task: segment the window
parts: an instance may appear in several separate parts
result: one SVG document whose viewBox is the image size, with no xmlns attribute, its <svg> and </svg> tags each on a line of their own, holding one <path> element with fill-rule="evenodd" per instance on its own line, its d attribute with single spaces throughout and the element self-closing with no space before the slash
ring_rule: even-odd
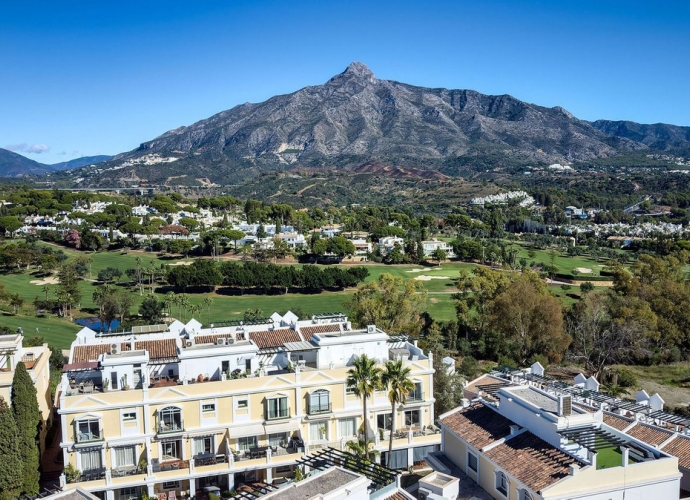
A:
<svg viewBox="0 0 690 500">
<path fill-rule="evenodd" d="M 162 451 L 162 455 L 163 461 L 168 461 L 177 459 L 181 459 L 181 452 L 182 448 L 180 440 L 176 440 L 172 441 L 166 441 L 161 443 Z"/>
<path fill-rule="evenodd" d="M 354 387 L 348 386 L 346 386 L 346 394 L 349 395 L 354 395 L 355 393 Z"/>
<path fill-rule="evenodd" d="M 239 451 L 245 451 L 257 447 L 257 440 L 256 436 L 250 436 L 248 437 L 243 437 L 238 439 L 237 444 Z"/>
<path fill-rule="evenodd" d="M 210 403 L 208 404 L 203 404 L 202 407 L 202 412 L 205 413 L 215 412 L 215 403 Z"/>
<path fill-rule="evenodd" d="M 193 450 L 194 456 L 203 455 L 213 454 L 213 436 L 204 436 L 202 437 L 194 438 L 193 443 Z"/>
<path fill-rule="evenodd" d="M 330 394 L 327 390 L 321 389 L 316 391 L 315 391 L 310 394 L 308 414 L 313 414 L 324 413 L 329 412 L 331 408 L 330 401 Z"/>
<path fill-rule="evenodd" d="M 120 500 L 134 500 L 139 498 L 139 487 L 130 487 L 128 488 L 124 488 L 120 489 Z"/>
<path fill-rule="evenodd" d="M 285 418 L 289 418 L 288 397 L 279 397 L 275 398 L 266 400 L 266 420 Z"/>
<path fill-rule="evenodd" d="M 311 441 L 324 441 L 328 440 L 328 421 L 323 422 L 309 423 L 309 436 Z"/>
<path fill-rule="evenodd" d="M 269 434 L 269 446 L 276 447 L 281 445 L 286 446 L 289 440 L 288 433 L 284 432 L 285 433 L 279 433 Z"/>
<path fill-rule="evenodd" d="M 237 404 L 237 408 L 240 409 L 247 409 L 248 407 L 248 400 L 246 399 L 241 399 L 243 400 L 238 400 Z"/>
<path fill-rule="evenodd" d="M 100 429 L 100 423 L 98 419 L 85 419 L 83 420 L 79 420 L 76 425 L 77 430 L 76 435 L 76 443 L 102 440 L 102 435 Z"/>
<path fill-rule="evenodd" d="M 503 494 L 505 496 L 507 496 L 508 488 L 508 483 L 506 475 L 500 471 L 496 473 L 496 490 Z"/>
<path fill-rule="evenodd" d="M 477 456 L 473 454 L 468 452 L 468 468 L 473 471 L 476 472 L 478 471 L 478 461 Z"/>
<path fill-rule="evenodd" d="M 392 426 L 392 417 L 390 413 L 377 414 L 377 427 L 381 429 L 387 430 L 391 430 Z"/>
<path fill-rule="evenodd" d="M 169 481 L 167 482 L 163 482 L 162 487 L 164 489 L 175 489 L 179 488 L 179 481 Z"/>
<path fill-rule="evenodd" d="M 227 375 L 229 375 L 230 368 L 230 364 L 229 361 L 225 360 L 227 361 L 222 361 L 221 372 Z"/>
<path fill-rule="evenodd" d="M 111 372 L 111 376 L 110 381 L 111 387 L 113 390 L 117 390 L 118 388 L 118 373 L 116 372 Z"/>
<path fill-rule="evenodd" d="M 286 466 L 284 465 L 275 468 L 275 472 L 279 474 L 290 473 L 292 470 L 291 466 L 289 465 Z"/>
<path fill-rule="evenodd" d="M 79 452 L 80 463 L 82 472 L 96 471 L 100 471 L 102 468 L 102 462 L 101 449 L 93 449 L 89 450 L 84 450 Z"/>
<path fill-rule="evenodd" d="M 116 467 L 136 466 L 135 451 L 135 446 L 126 446 L 124 447 L 115 447 L 115 455 Z"/>
<path fill-rule="evenodd" d="M 420 412 L 417 410 L 404 411 L 405 425 L 407 427 L 416 426 L 420 426 Z"/>
<path fill-rule="evenodd" d="M 181 417 L 181 410 L 176 407 L 167 407 L 158 411 L 159 427 L 158 432 L 160 433 L 180 431 L 183 430 L 183 421 Z"/>
<path fill-rule="evenodd" d="M 422 387 L 422 383 L 420 382 L 416 382 L 415 385 L 415 389 L 408 394 L 407 397 L 407 402 L 423 401 L 424 397 Z"/>
<path fill-rule="evenodd" d="M 520 495 L 520 500 L 533 500 L 533 498 L 531 494 L 526 490 L 522 489 Z"/>
<path fill-rule="evenodd" d="M 136 412 L 137 411 L 127 411 L 122 413 L 122 420 L 125 421 L 135 421 L 137 417 Z"/>
<path fill-rule="evenodd" d="M 347 438 L 352 437 L 356 435 L 356 419 L 354 417 L 350 418 L 338 419 L 338 430 L 340 438 Z"/>
</svg>

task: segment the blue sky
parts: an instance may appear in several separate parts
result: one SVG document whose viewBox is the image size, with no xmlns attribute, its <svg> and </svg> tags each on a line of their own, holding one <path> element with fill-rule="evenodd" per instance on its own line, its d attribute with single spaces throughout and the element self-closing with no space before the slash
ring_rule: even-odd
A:
<svg viewBox="0 0 690 500">
<path fill-rule="evenodd" d="M 690 126 L 690 1 L 522 1 L 518 0 L 394 1 L 184 1 L 54 1 L 9 0 L 0 3 L 0 144 L 41 162 L 53 163 L 84 155 L 114 154 L 132 149 L 170 129 L 189 124 L 241 103 L 262 101 L 272 96 L 323 83 L 354 60 L 366 63 L 377 77 L 430 87 L 467 88 L 490 94 L 510 94 L 520 99 L 547 106 L 561 105 L 581 119 L 626 119 L 647 123 L 663 122 Z"/>
</svg>

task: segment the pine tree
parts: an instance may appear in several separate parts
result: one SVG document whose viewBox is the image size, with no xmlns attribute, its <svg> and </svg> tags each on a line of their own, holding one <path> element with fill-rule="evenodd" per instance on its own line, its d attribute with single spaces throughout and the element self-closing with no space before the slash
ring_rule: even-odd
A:
<svg viewBox="0 0 690 500">
<path fill-rule="evenodd" d="M 39 424 L 41 423 L 41 414 L 38 406 L 37 391 L 23 362 L 19 362 L 16 367 L 12 385 L 12 407 L 18 432 L 20 460 L 22 479 L 21 492 L 28 495 L 36 495 L 39 490 L 39 450 L 37 441 Z"/>
<path fill-rule="evenodd" d="M 2 397 L 0 397 L 0 450 L 2 450 L 2 459 L 0 459 L 0 500 L 9 500 L 15 498 L 18 494 L 22 484 L 21 469 L 17 466 L 21 460 L 19 449 L 19 442 L 18 431 L 12 411 Z"/>
</svg>

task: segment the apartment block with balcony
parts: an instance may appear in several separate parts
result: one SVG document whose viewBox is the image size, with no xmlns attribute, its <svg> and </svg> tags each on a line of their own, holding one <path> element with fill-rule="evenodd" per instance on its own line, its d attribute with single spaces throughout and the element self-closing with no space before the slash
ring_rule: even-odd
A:
<svg viewBox="0 0 690 500">
<path fill-rule="evenodd" d="M 372 440 L 386 458 L 390 428 L 395 418 L 393 462 L 403 469 L 439 448 L 442 435 L 433 426 L 433 360 L 413 343 L 392 337 L 374 326 L 361 330 L 353 329 L 343 314 L 318 315 L 303 322 L 289 312 L 251 325 L 238 322 L 217 322 L 206 326 L 193 319 L 186 324 L 154 325 L 123 334 L 111 335 L 82 330 L 74 341 L 59 389 L 59 411 L 63 433 L 62 445 L 66 470 L 62 480 L 66 488 L 80 487 L 109 500 L 138 497 L 142 495 L 193 496 L 206 487 L 216 486 L 224 490 L 255 482 L 281 483 L 292 477 L 297 459 L 326 446 L 344 450 L 348 441 L 357 437 L 362 421 L 362 402 L 345 386 L 348 371 L 355 357 L 365 353 L 382 364 L 391 359 L 401 359 L 411 370 L 416 389 L 393 415 L 386 391 L 377 391 L 367 404 Z"/>
<path fill-rule="evenodd" d="M 50 360 L 51 352 L 47 344 L 33 347 L 24 347 L 23 343 L 24 337 L 20 334 L 11 334 L 7 335 L 0 335 L 0 395 L 9 405 L 11 401 L 11 396 L 14 373 L 18 363 L 23 362 L 36 388 L 39 409 L 41 413 L 42 424 L 39 434 L 41 453 L 45 446 L 45 437 L 49 421 L 52 419 L 52 403 L 50 395 Z"/>
</svg>

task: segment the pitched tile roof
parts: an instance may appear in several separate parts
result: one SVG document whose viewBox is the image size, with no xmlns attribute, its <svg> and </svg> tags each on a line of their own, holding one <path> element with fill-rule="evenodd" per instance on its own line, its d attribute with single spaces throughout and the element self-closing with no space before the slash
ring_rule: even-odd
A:
<svg viewBox="0 0 690 500">
<path fill-rule="evenodd" d="M 667 445 L 662 448 L 663 451 L 677 457 L 680 466 L 690 470 L 690 439 L 678 435 L 677 437 L 670 441 Z"/>
<path fill-rule="evenodd" d="M 486 456 L 504 470 L 534 491 L 538 492 L 569 475 L 570 465 L 578 462 L 573 458 L 549 444 L 530 432 L 525 432 L 507 440 L 503 443 L 486 452 Z"/>
<path fill-rule="evenodd" d="M 386 497 L 386 500 L 408 500 L 408 498 L 401 493 L 399 492 L 395 492 L 390 496 Z"/>
<path fill-rule="evenodd" d="M 610 426 L 621 431 L 628 427 L 634 422 L 633 420 L 624 418 L 620 416 L 607 413 L 604 413 L 603 418 L 604 423 Z"/>
<path fill-rule="evenodd" d="M 671 437 L 672 433 L 673 432 L 664 430 L 643 424 L 639 423 L 625 433 L 651 445 L 656 446 L 662 443 Z"/>
<path fill-rule="evenodd" d="M 149 360 L 177 358 L 177 344 L 175 339 L 156 339 L 158 340 L 136 341 L 134 346 L 136 350 L 145 350 L 149 352 Z"/>
<path fill-rule="evenodd" d="M 314 334 L 329 333 L 333 333 L 340 332 L 340 323 L 329 323 L 317 325 L 300 327 L 299 331 L 303 335 L 305 341 L 310 341 Z"/>
<path fill-rule="evenodd" d="M 280 329 L 252 332 L 248 332 L 249 339 L 255 342 L 260 349 L 283 346 L 287 342 L 299 342 L 302 340 L 296 331 L 288 328 L 284 329 Z"/>
<path fill-rule="evenodd" d="M 441 423 L 476 448 L 480 449 L 489 444 L 510 434 L 510 427 L 513 422 L 481 403 L 476 403 L 466 408 L 458 411 L 442 419 Z"/>
<path fill-rule="evenodd" d="M 144 350 L 148 351 L 151 360 L 177 358 L 177 347 L 175 339 L 156 339 L 158 340 L 135 341 L 135 350 Z M 111 343 L 96 344 L 75 346 L 71 363 L 81 363 L 97 361 L 100 355 L 105 353 L 109 353 L 111 349 Z M 120 352 L 132 351 L 130 342 L 120 342 Z"/>
<path fill-rule="evenodd" d="M 229 333 L 224 334 L 218 334 L 198 335 L 194 337 L 195 344 L 215 344 L 219 338 L 231 338 L 233 334 Z"/>
</svg>

